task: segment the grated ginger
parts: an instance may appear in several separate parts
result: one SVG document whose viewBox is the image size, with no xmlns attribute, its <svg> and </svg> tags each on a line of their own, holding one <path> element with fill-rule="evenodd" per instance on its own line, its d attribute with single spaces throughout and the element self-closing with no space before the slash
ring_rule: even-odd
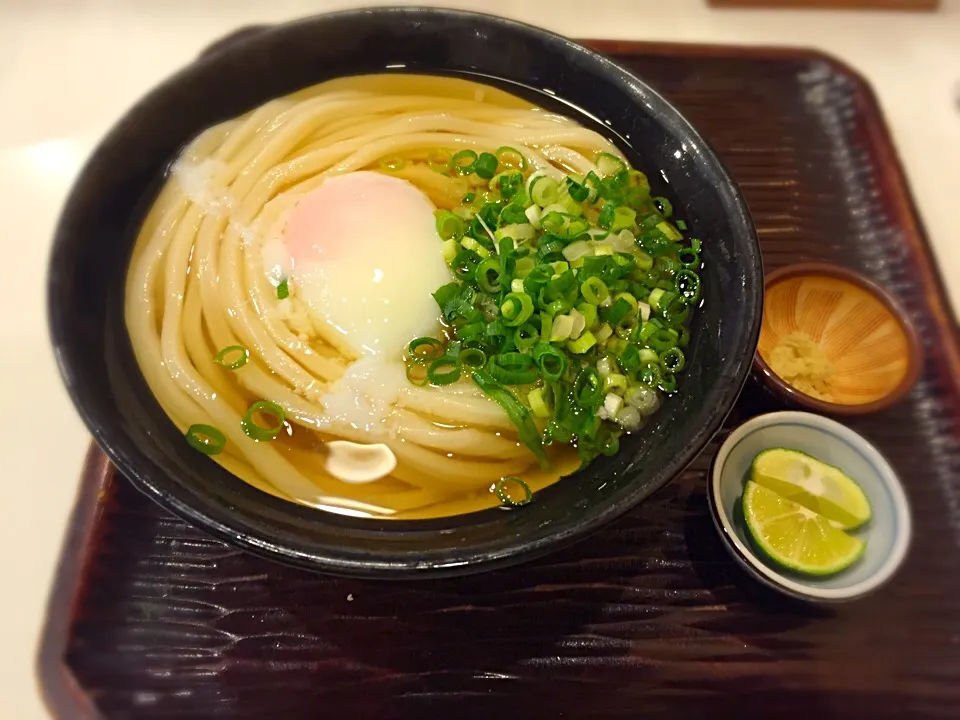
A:
<svg viewBox="0 0 960 720">
<path fill-rule="evenodd" d="M 770 356 L 769 364 L 774 373 L 796 389 L 805 394 L 824 401 L 832 401 L 833 397 L 830 391 L 830 382 L 833 371 L 824 351 L 807 333 L 795 332 L 784 337 L 773 349 Z"/>
</svg>

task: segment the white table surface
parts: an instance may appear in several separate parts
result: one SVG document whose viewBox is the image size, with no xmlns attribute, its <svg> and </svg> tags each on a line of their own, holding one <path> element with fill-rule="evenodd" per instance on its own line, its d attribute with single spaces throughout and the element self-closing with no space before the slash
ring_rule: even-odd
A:
<svg viewBox="0 0 960 720">
<path fill-rule="evenodd" d="M 7 464 L 0 483 L 0 546 L 4 590 L 0 595 L 0 717 L 21 720 L 46 716 L 37 691 L 34 666 L 37 640 L 50 583 L 88 438 L 61 386 L 48 344 L 44 295 L 46 263 L 55 221 L 70 183 L 98 137 L 143 92 L 190 59 L 209 42 L 241 24 L 280 21 L 325 10 L 372 4 L 317 0 L 0 0 L 0 244 L 5 254 L 0 267 L 0 282 L 8 307 L 0 315 L 0 397 L 8 413 L 0 431 L 0 455 Z M 449 0 L 447 5 L 511 16 L 572 36 L 816 47 L 836 55 L 861 71 L 875 87 L 892 130 L 953 301 L 960 308 L 960 45 L 960 0 L 945 0 L 939 14 L 708 10 L 704 0 L 647 1 L 643 0 Z"/>
</svg>

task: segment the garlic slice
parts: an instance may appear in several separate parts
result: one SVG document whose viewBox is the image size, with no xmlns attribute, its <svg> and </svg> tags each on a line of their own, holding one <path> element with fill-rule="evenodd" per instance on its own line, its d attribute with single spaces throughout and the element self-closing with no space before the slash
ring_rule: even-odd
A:
<svg viewBox="0 0 960 720">
<path fill-rule="evenodd" d="M 328 452 L 325 463 L 325 468 L 332 476 L 346 483 L 359 484 L 373 482 L 389 475 L 397 467 L 397 459 L 388 446 L 382 443 L 363 444 L 346 441 L 331 441 L 324 444 Z"/>
</svg>

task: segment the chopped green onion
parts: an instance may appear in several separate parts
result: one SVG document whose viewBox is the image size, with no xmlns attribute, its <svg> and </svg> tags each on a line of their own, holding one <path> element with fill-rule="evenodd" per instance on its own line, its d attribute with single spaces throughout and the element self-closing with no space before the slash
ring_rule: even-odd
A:
<svg viewBox="0 0 960 720">
<path fill-rule="evenodd" d="M 570 338 L 573 332 L 574 325 L 574 321 L 572 317 L 568 315 L 561 315 L 553 318 L 549 339 L 550 342 L 557 342 L 564 341 Z"/>
<path fill-rule="evenodd" d="M 476 266 L 481 260 L 480 255 L 472 250 L 466 248 L 457 253 L 450 265 L 458 279 L 463 280 L 473 279 Z"/>
<path fill-rule="evenodd" d="M 622 230 L 632 228 L 636 218 L 636 211 L 631 208 L 622 206 L 615 209 L 613 219 L 609 229 L 612 232 L 618 232 Z"/>
<path fill-rule="evenodd" d="M 559 195 L 559 183 L 554 179 L 546 175 L 535 176 L 529 187 L 530 198 L 539 206 L 544 207 L 556 202 Z"/>
<path fill-rule="evenodd" d="M 600 447 L 600 451 L 603 455 L 608 456 L 616 455 L 619 451 L 619 436 L 612 432 L 607 434 L 603 443 Z"/>
<path fill-rule="evenodd" d="M 652 201 L 658 205 L 659 209 L 663 216 L 669 218 L 673 212 L 673 208 L 671 203 L 666 197 L 654 197 Z"/>
<path fill-rule="evenodd" d="M 496 150 L 495 154 L 498 161 L 507 167 L 512 169 L 516 169 L 522 171 L 526 169 L 527 165 L 526 158 L 517 150 L 508 146 L 502 146 Z"/>
<path fill-rule="evenodd" d="M 194 424 L 190 426 L 185 434 L 185 438 L 188 444 L 194 449 L 204 454 L 212 456 L 221 453 L 225 447 L 227 441 L 225 436 L 220 430 L 213 426 L 205 424 Z"/>
<path fill-rule="evenodd" d="M 639 361 L 639 365 L 652 364 L 660 364 L 660 356 L 653 350 L 649 348 L 641 348 L 638 353 Z"/>
<path fill-rule="evenodd" d="M 598 305 L 608 298 L 610 294 L 606 285 L 599 277 L 593 276 L 584 281 L 581 287 L 581 294 L 587 302 L 593 305 Z"/>
<path fill-rule="evenodd" d="M 521 172 L 507 171 L 494 176 L 489 183 L 490 189 L 498 191 L 504 200 L 510 200 L 516 203 L 517 212 L 522 212 L 526 203 L 526 198 L 525 194 L 522 190 L 523 182 L 523 176 Z"/>
<path fill-rule="evenodd" d="M 648 304 L 655 310 L 659 310 L 661 301 L 666 291 L 659 287 L 652 290 L 648 298 Z"/>
<path fill-rule="evenodd" d="M 549 382 L 556 382 L 562 377 L 567 368 L 567 359 L 561 352 L 552 346 L 546 343 L 541 343 L 534 346 L 533 353 L 534 360 L 543 378 Z"/>
<path fill-rule="evenodd" d="M 278 299 L 285 299 L 289 297 L 289 285 L 287 279 L 283 279 L 277 287 L 277 295 Z"/>
<path fill-rule="evenodd" d="M 527 399 L 534 415 L 540 418 L 549 418 L 552 414 L 544 396 L 544 388 L 535 388 L 528 393 Z"/>
<path fill-rule="evenodd" d="M 660 312 L 663 319 L 669 326 L 674 327 L 681 325 L 686 321 L 690 313 L 691 306 L 685 303 L 677 296 L 667 305 L 661 304 Z"/>
<path fill-rule="evenodd" d="M 428 383 L 427 368 L 426 364 L 416 364 L 412 363 L 407 365 L 406 370 L 406 375 L 409 382 L 414 385 L 420 387 L 424 386 Z"/>
<path fill-rule="evenodd" d="M 568 343 L 568 347 L 574 354 L 583 354 L 596 345 L 596 338 L 590 331 L 586 331 L 575 340 Z"/>
<path fill-rule="evenodd" d="M 629 387 L 629 379 L 625 375 L 618 373 L 611 373 L 604 378 L 604 391 L 626 391 Z"/>
<path fill-rule="evenodd" d="M 458 358 L 446 355 L 432 361 L 427 370 L 427 377 L 430 384 L 440 386 L 451 384 L 460 378 L 461 371 L 458 362 Z"/>
<path fill-rule="evenodd" d="M 525 322 L 532 316 L 534 308 L 532 298 L 526 293 L 519 293 L 511 292 L 505 297 L 500 309 L 505 324 L 513 327 L 518 326 Z"/>
<path fill-rule="evenodd" d="M 415 339 L 408 344 L 408 355 L 411 361 L 415 363 L 426 363 L 443 356 L 444 350 L 442 343 L 433 337 L 426 336 Z"/>
<path fill-rule="evenodd" d="M 648 343 L 652 349 L 658 353 L 663 353 L 676 345 L 677 338 L 668 330 L 658 330 L 649 338 Z"/>
<path fill-rule="evenodd" d="M 588 367 L 580 372 L 575 383 L 574 390 L 577 402 L 580 406 L 588 409 L 592 411 L 598 408 L 603 397 L 603 382 L 598 372 L 593 367 Z"/>
<path fill-rule="evenodd" d="M 696 269 L 699 267 L 700 263 L 699 253 L 690 248 L 681 248 L 677 254 L 677 259 L 684 268 L 691 269 Z"/>
<path fill-rule="evenodd" d="M 477 153 L 472 150 L 465 149 L 457 152 L 452 156 L 449 162 L 451 168 L 459 175 L 468 175 L 473 174 L 475 165 L 478 158 Z"/>
<path fill-rule="evenodd" d="M 606 202 L 603 206 L 597 220 L 599 227 L 609 230 L 614 223 L 617 206 L 611 202 Z"/>
<path fill-rule="evenodd" d="M 528 484 L 524 481 L 516 477 L 510 476 L 502 478 L 495 483 L 494 490 L 498 498 L 503 505 L 510 507 L 520 507 L 529 504 L 532 500 L 532 492 Z M 519 500 L 513 498 L 510 493 L 510 489 L 514 487 L 519 488 L 523 495 Z"/>
<path fill-rule="evenodd" d="M 646 253 L 638 249 L 634 255 L 636 267 L 644 271 L 649 271 L 653 266 L 654 262 L 652 257 Z"/>
<path fill-rule="evenodd" d="M 461 368 L 469 370 L 483 368 L 486 364 L 487 360 L 487 356 L 485 352 L 478 348 L 465 348 L 460 353 L 458 357 L 458 362 Z"/>
<path fill-rule="evenodd" d="M 571 239 L 576 238 L 586 233 L 590 226 L 586 219 L 566 213 L 554 211 L 548 213 L 541 218 L 541 225 L 544 230 L 549 233 L 563 239 Z"/>
<path fill-rule="evenodd" d="M 518 385 L 534 383 L 538 378 L 538 373 L 531 356 L 518 352 L 510 352 L 497 355 L 490 358 L 487 364 L 487 372 L 496 380 L 505 385 Z"/>
<path fill-rule="evenodd" d="M 436 149 L 429 152 L 427 158 L 428 167 L 437 172 L 445 173 L 450 170 L 451 160 L 451 155 L 447 150 Z"/>
<path fill-rule="evenodd" d="M 522 257 L 516 260 L 514 271 L 515 276 L 522 279 L 527 277 L 533 270 L 536 266 L 536 263 L 534 259 L 530 257 Z"/>
<path fill-rule="evenodd" d="M 608 311 L 605 320 L 612 326 L 617 326 L 630 314 L 635 311 L 635 307 L 626 297 L 620 296 L 613 304 Z"/>
<path fill-rule="evenodd" d="M 436 226 L 437 232 L 441 239 L 445 240 L 450 239 L 458 239 L 463 236 L 465 229 L 465 225 L 463 219 L 449 211 L 438 211 L 436 214 Z"/>
<path fill-rule="evenodd" d="M 657 229 L 661 231 L 670 241 L 677 242 L 682 240 L 682 236 L 678 230 L 670 223 L 666 221 L 664 221 L 657 224 Z"/>
<path fill-rule="evenodd" d="M 544 451 L 540 434 L 530 415 L 530 411 L 508 390 L 501 385 L 485 371 L 474 371 L 471 377 L 474 381 L 486 395 L 498 403 L 504 409 L 512 423 L 517 427 L 518 437 L 531 451 L 538 460 L 542 468 L 546 469 L 548 462 Z"/>
<path fill-rule="evenodd" d="M 657 385 L 664 393 L 672 393 L 676 391 L 677 385 L 676 376 L 672 373 L 667 373 L 662 375 L 661 379 Z"/>
<path fill-rule="evenodd" d="M 540 336 L 540 331 L 532 323 L 528 322 L 520 326 L 517 330 L 514 336 L 514 343 L 521 352 L 531 349 L 538 341 Z"/>
<path fill-rule="evenodd" d="M 640 349 L 635 345 L 628 345 L 619 356 L 619 362 L 624 371 L 629 372 L 639 369 L 642 364 L 640 357 Z"/>
<path fill-rule="evenodd" d="M 699 276 L 691 270 L 687 269 L 678 270 L 675 276 L 676 288 L 683 302 L 690 304 L 696 303 L 699 299 L 701 294 L 701 285 Z"/>
<path fill-rule="evenodd" d="M 445 263 L 449 265 L 453 262 L 460 248 L 460 246 L 454 238 L 442 241 L 441 250 Z"/>
<path fill-rule="evenodd" d="M 638 429 L 659 405 L 662 392 L 672 392 L 687 360 L 683 350 L 691 338 L 686 324 L 700 294 L 700 240 L 683 241 L 684 222 L 666 220 L 674 210 L 664 198 L 651 198 L 648 179 L 614 154 L 598 154 L 596 169 L 583 175 L 528 170 L 526 157 L 506 145 L 494 153 L 464 150 L 442 160 L 448 174 L 478 175 L 456 209 L 435 212 L 442 254 L 456 279 L 434 292 L 449 339 L 420 339 L 407 357 L 407 371 L 412 383 L 453 383 L 464 373 L 505 410 L 523 442 L 545 466 L 544 443 L 574 443 L 582 463 L 618 450 L 620 434 Z M 523 387 L 523 394 L 512 394 L 512 386 Z"/>
<path fill-rule="evenodd" d="M 390 172 L 397 172 L 403 169 L 406 165 L 406 161 L 400 156 L 390 156 L 381 159 L 380 164 L 381 169 Z"/>
<path fill-rule="evenodd" d="M 588 188 L 582 183 L 576 180 L 572 176 L 568 176 L 565 180 L 569 196 L 577 203 L 583 203 L 588 199 L 590 192 Z"/>
<path fill-rule="evenodd" d="M 462 238 L 460 242 L 462 247 L 475 253 L 481 258 L 486 258 L 490 256 L 490 251 L 473 237 Z"/>
<path fill-rule="evenodd" d="M 262 400 L 253 403 L 246 412 L 241 422 L 242 429 L 247 436 L 258 442 L 273 440 L 283 428 L 285 421 L 285 413 L 282 407 L 276 403 L 269 401 Z M 273 419 L 273 424 L 266 426 L 262 426 L 257 423 L 255 417 L 259 414 Z"/>
<path fill-rule="evenodd" d="M 663 352 L 659 356 L 659 361 L 667 372 L 674 373 L 682 371 L 685 366 L 685 357 L 682 351 L 674 345 Z"/>
<path fill-rule="evenodd" d="M 220 366 L 230 370 L 236 370 L 244 366 L 249 361 L 249 353 L 247 349 L 239 345 L 232 345 L 222 348 L 213 359 Z M 227 357 L 238 354 L 232 361 Z"/>
<path fill-rule="evenodd" d="M 649 364 L 648 365 L 642 366 L 638 375 L 638 379 L 643 383 L 649 386 L 653 387 L 658 385 L 662 379 L 662 372 L 659 365 Z"/>
<path fill-rule="evenodd" d="M 613 328 L 607 323 L 602 323 L 595 333 L 598 344 L 604 344 L 613 334 Z"/>
<path fill-rule="evenodd" d="M 626 165 L 623 160 L 609 153 L 603 152 L 598 154 L 595 161 L 600 175 L 605 178 L 615 176 L 626 169 Z"/>
<path fill-rule="evenodd" d="M 479 263 L 476 268 L 475 273 L 476 282 L 483 291 L 490 294 L 500 293 L 502 272 L 501 264 L 498 258 L 492 257 L 484 260 Z"/>
<path fill-rule="evenodd" d="M 478 177 L 488 180 L 492 179 L 496 173 L 498 162 L 497 157 L 491 153 L 483 152 L 477 157 L 473 167 L 473 170 Z"/>
<path fill-rule="evenodd" d="M 587 331 L 593 329 L 598 319 L 598 314 L 597 305 L 585 302 L 577 304 L 575 311 L 580 313 L 584 320 L 584 327 Z"/>
</svg>

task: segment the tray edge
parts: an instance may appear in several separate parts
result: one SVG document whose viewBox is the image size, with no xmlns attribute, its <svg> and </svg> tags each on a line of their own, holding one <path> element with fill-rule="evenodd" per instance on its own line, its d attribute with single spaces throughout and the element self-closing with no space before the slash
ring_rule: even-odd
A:
<svg viewBox="0 0 960 720">
<path fill-rule="evenodd" d="M 107 457 L 96 443 L 91 443 L 84 460 L 73 508 L 62 543 L 59 561 L 53 576 L 54 580 L 48 597 L 35 668 L 41 699 L 53 718 L 75 718 L 79 720 L 99 720 L 102 716 L 89 696 L 82 688 L 68 667 L 66 661 L 67 647 L 93 554 L 93 539 L 98 523 L 108 506 L 107 500 L 115 472 Z"/>
</svg>

